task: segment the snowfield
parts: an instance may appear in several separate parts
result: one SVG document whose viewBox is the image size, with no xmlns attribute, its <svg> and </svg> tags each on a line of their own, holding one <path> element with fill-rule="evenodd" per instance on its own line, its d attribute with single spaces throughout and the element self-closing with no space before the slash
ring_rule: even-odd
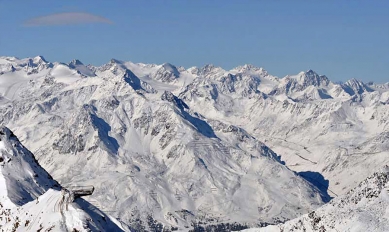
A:
<svg viewBox="0 0 389 232">
<path fill-rule="evenodd" d="M 71 224 L 80 225 L 91 218 L 95 224 L 87 224 L 92 228 L 108 228 L 112 225 L 125 225 L 120 229 L 133 231 L 206 230 L 228 231 L 281 223 L 302 216 L 306 229 L 311 221 L 310 212 L 322 215 L 324 226 L 333 221 L 333 228 L 348 228 L 352 231 L 363 231 L 370 222 L 362 222 L 354 228 L 337 226 L 359 218 L 366 214 L 376 215 L 375 207 L 385 207 L 383 195 L 357 208 L 350 207 L 342 208 L 339 204 L 331 205 L 339 199 L 350 199 L 348 193 L 389 161 L 388 124 L 389 84 L 364 83 L 355 79 L 342 83 L 334 83 L 327 77 L 310 70 L 281 78 L 270 75 L 266 70 L 246 64 L 228 71 L 211 65 L 186 69 L 167 63 L 161 65 L 126 62 L 113 59 L 100 67 L 85 65 L 80 60 L 73 60 L 69 64 L 48 62 L 41 56 L 33 58 L 0 57 L 0 122 L 11 129 L 24 145 L 34 153 L 39 163 L 57 182 L 57 186 L 94 185 L 95 193 L 71 203 L 64 219 L 75 217 Z M 20 198 L 11 199 L 7 193 L 10 183 L 20 183 L 4 174 L 0 178 L 1 203 L 10 207 L 28 207 L 36 198 L 49 199 L 60 195 L 60 189 L 53 189 L 39 182 L 37 187 L 28 183 L 14 188 Z M 348 214 L 350 218 L 333 217 L 332 211 L 347 209 L 356 214 Z M 105 212 L 118 219 L 121 223 L 103 224 L 95 218 L 109 218 Z M 58 228 L 62 217 L 36 222 L 49 227 L 49 221 Z M 371 221 L 377 227 L 376 231 L 385 231 L 387 221 Z M 92 202 L 86 208 L 96 208 L 98 213 L 92 215 L 85 208 L 86 202 Z M 31 171 L 18 173 L 21 179 L 28 179 Z M 57 199 L 46 203 L 56 205 Z"/>
</svg>

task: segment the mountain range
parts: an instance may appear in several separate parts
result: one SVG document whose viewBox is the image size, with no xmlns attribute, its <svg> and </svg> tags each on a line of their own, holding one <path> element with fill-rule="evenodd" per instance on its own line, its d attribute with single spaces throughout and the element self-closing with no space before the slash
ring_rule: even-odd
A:
<svg viewBox="0 0 389 232">
<path fill-rule="evenodd" d="M 25 180 L 33 172 L 43 172 L 37 176 L 53 176 L 38 181 L 39 185 L 20 185 L 16 179 L 5 178 L 0 187 L 4 189 L 1 204 L 19 212 L 24 207 L 30 207 L 35 199 L 46 198 L 46 209 L 56 207 L 48 199 L 59 196 L 62 186 L 92 185 L 96 189 L 92 195 L 74 201 L 74 208 L 80 208 L 86 213 L 78 219 L 82 221 L 89 216 L 93 222 L 89 227 L 98 230 L 164 231 L 175 230 L 212 230 L 227 231 L 282 223 L 300 217 L 304 224 L 310 222 L 310 212 L 338 223 L 350 219 L 333 217 L 335 210 L 342 207 L 339 201 L 351 201 L 350 191 L 359 191 L 358 186 L 389 162 L 388 123 L 389 84 L 366 83 L 353 79 L 343 83 L 332 82 L 329 78 L 310 70 L 281 78 L 272 75 L 262 68 L 246 65 L 227 70 L 211 65 L 186 69 L 167 63 L 161 65 L 126 62 L 114 59 L 101 66 L 85 65 L 77 59 L 69 63 L 49 62 L 41 56 L 32 58 L 0 57 L 0 120 L 6 135 L 10 128 L 24 146 L 39 165 L 39 171 L 21 168 L 16 175 Z M 376 223 L 378 231 L 384 231 L 389 225 L 385 222 Z M 109 219 L 109 224 L 100 224 L 97 214 Z M 357 210 L 374 211 L 375 200 L 367 207 Z M 48 222 L 22 218 L 48 227 Z M 8 172 L 5 166 L 1 168 L 3 175 Z M 388 199 L 382 196 L 380 202 Z M 26 163 L 34 164 L 30 159 Z"/>
</svg>

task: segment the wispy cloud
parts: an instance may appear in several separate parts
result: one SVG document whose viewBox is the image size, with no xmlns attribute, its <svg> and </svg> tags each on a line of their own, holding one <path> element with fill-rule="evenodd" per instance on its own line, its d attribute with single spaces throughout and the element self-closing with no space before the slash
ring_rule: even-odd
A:
<svg viewBox="0 0 389 232">
<path fill-rule="evenodd" d="M 24 22 L 24 26 L 37 26 L 58 25 L 65 25 L 84 24 L 95 23 L 112 24 L 114 23 L 110 20 L 104 17 L 87 13 L 79 12 L 69 12 L 65 13 L 60 13 L 49 15 L 33 18 L 30 19 Z"/>
</svg>

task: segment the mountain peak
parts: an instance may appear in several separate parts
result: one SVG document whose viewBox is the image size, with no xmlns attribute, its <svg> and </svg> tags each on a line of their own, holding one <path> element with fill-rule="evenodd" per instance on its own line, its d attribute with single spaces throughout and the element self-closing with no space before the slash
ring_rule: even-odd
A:
<svg viewBox="0 0 389 232">
<path fill-rule="evenodd" d="M 162 67 L 167 71 L 173 72 L 174 73 L 178 72 L 177 68 L 173 65 L 169 63 L 165 63 L 161 65 L 163 66 Z"/>
<path fill-rule="evenodd" d="M 224 72 L 224 68 L 223 70 L 221 67 L 213 65 L 214 64 L 208 64 L 204 66 L 199 70 L 200 72 L 200 74 L 205 75 L 210 73 L 223 72 Z"/>
<path fill-rule="evenodd" d="M 94 68 L 89 66 L 85 66 L 81 61 L 77 59 L 74 59 L 68 64 L 69 68 L 77 70 L 77 72 L 85 76 L 93 77 L 96 76 L 95 72 L 93 70 Z"/>
<path fill-rule="evenodd" d="M 344 83 L 342 86 L 345 91 L 350 95 L 361 94 L 365 92 L 370 92 L 375 91 L 372 89 L 367 85 L 365 83 L 354 78 L 352 78 Z"/>
<path fill-rule="evenodd" d="M 322 85 L 327 86 L 330 82 L 330 80 L 324 75 L 320 75 L 311 69 L 310 69 L 305 72 L 300 72 L 298 76 L 298 81 L 303 83 L 306 86 L 311 85 L 316 86 L 320 86 Z"/>
<path fill-rule="evenodd" d="M 42 56 L 38 55 L 40 56 L 37 56 L 32 59 L 33 63 L 38 64 L 44 63 L 48 63 L 46 59 Z"/>
<path fill-rule="evenodd" d="M 119 60 L 112 58 L 110 61 L 111 64 L 122 64 L 123 62 Z"/>
<path fill-rule="evenodd" d="M 164 92 L 161 96 L 161 100 L 170 102 L 177 106 L 178 108 L 183 109 L 189 109 L 188 105 L 180 99 L 177 97 L 172 93 L 168 91 L 164 91 Z"/>
<path fill-rule="evenodd" d="M 83 65 L 83 64 L 80 60 L 76 59 L 74 59 L 68 64 L 71 65 L 75 66 L 78 65 Z"/>
<path fill-rule="evenodd" d="M 160 80 L 164 82 L 171 82 L 178 78 L 180 75 L 180 73 L 177 68 L 173 65 L 169 63 L 164 63 L 153 75 L 153 79 Z"/>
<path fill-rule="evenodd" d="M 307 77 L 312 77 L 319 76 L 319 74 L 313 70 L 311 69 L 310 69 L 306 71 L 302 71 L 297 75 L 304 77 L 304 76 Z"/>
<path fill-rule="evenodd" d="M 165 70 L 172 73 L 177 76 L 179 76 L 179 72 L 177 68 L 175 68 L 177 67 L 169 63 L 164 63 L 162 66 Z"/>
<path fill-rule="evenodd" d="M 244 64 L 246 65 L 239 66 L 231 70 L 231 71 L 242 72 L 250 71 L 259 72 L 264 75 L 268 75 L 268 73 L 264 68 L 255 66 L 251 64 Z"/>
<path fill-rule="evenodd" d="M 363 83 L 363 82 L 355 78 L 352 78 L 348 80 L 347 79 L 346 83 L 351 84 L 357 84 L 362 85 Z"/>
</svg>

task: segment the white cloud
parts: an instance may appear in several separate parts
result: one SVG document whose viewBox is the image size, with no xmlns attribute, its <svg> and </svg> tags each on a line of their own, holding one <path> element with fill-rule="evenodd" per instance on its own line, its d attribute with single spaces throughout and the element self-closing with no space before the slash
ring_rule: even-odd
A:
<svg viewBox="0 0 389 232">
<path fill-rule="evenodd" d="M 66 13 L 61 13 L 44 16 L 33 18 L 28 20 L 23 24 L 26 26 L 36 26 L 57 25 L 63 25 L 82 24 L 95 23 L 112 24 L 114 23 L 110 20 L 101 16 L 80 12 L 68 12 Z"/>
</svg>

